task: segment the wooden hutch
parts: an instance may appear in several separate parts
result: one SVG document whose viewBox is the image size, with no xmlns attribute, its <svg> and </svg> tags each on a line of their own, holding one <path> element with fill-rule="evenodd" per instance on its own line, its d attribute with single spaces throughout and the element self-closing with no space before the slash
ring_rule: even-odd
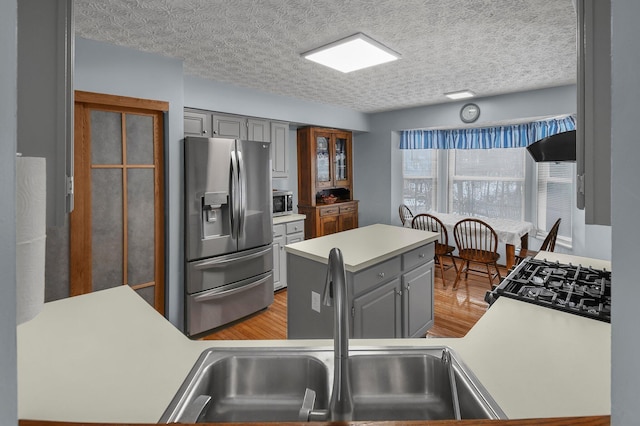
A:
<svg viewBox="0 0 640 426">
<path fill-rule="evenodd" d="M 298 182 L 298 212 L 306 215 L 305 226 L 305 240 L 358 227 L 358 201 L 353 199 L 352 133 L 344 130 L 312 127 L 304 127 L 297 130 Z"/>
</svg>

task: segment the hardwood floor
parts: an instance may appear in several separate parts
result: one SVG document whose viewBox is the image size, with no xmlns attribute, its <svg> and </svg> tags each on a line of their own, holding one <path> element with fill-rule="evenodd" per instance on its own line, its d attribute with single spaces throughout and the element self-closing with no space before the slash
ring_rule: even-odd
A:
<svg viewBox="0 0 640 426">
<path fill-rule="evenodd" d="M 453 282 L 455 278 L 455 271 L 452 267 L 444 273 L 447 286 L 444 290 L 439 268 L 436 265 L 434 278 L 435 316 L 434 326 L 428 332 L 429 337 L 463 337 L 484 313 L 489 305 L 484 300 L 485 294 L 490 288 L 487 278 L 470 274 L 468 280 L 461 280 L 456 291 L 452 291 Z M 274 303 L 266 309 L 215 331 L 200 339 L 205 340 L 259 340 L 286 339 L 287 309 L 287 293 L 286 289 L 275 292 Z M 501 267 L 501 274 L 506 275 L 506 270 Z"/>
</svg>

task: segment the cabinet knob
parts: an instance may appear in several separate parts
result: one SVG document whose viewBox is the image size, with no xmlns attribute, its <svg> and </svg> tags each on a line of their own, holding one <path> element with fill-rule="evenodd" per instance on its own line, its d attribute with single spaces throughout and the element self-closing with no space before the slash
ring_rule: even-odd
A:
<svg viewBox="0 0 640 426">
<path fill-rule="evenodd" d="M 284 246 L 280 246 L 280 250 L 284 250 Z"/>
<path fill-rule="evenodd" d="M 396 290 L 396 294 L 399 296 L 403 295 L 402 294 L 402 291 L 400 290 Z"/>
<path fill-rule="evenodd" d="M 207 130 L 203 130 L 202 134 L 203 132 L 203 134 L 207 134 Z"/>
<path fill-rule="evenodd" d="M 425 253 L 420 253 L 419 256 L 419 258 L 425 258 Z"/>
<path fill-rule="evenodd" d="M 384 272 L 381 272 L 377 274 L 379 278 L 382 278 L 380 279 L 384 278 L 385 275 Z"/>
</svg>

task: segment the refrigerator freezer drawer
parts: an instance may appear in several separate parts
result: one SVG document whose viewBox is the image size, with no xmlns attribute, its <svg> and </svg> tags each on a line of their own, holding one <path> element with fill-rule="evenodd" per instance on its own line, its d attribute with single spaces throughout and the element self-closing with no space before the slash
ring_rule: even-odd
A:
<svg viewBox="0 0 640 426">
<path fill-rule="evenodd" d="M 203 291 L 210 290 L 260 275 L 273 269 L 273 261 L 272 246 L 268 245 L 254 249 L 222 256 L 219 256 L 187 263 L 186 266 L 186 293 L 193 294 Z"/>
<path fill-rule="evenodd" d="M 194 336 L 254 313 L 269 306 L 274 301 L 273 286 L 273 278 L 272 271 L 243 281 L 196 294 L 186 295 L 186 332 L 188 336 Z"/>
</svg>

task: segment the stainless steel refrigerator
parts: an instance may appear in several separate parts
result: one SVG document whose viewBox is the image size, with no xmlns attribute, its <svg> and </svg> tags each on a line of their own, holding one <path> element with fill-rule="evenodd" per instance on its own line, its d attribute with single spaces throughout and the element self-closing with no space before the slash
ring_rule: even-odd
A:
<svg viewBox="0 0 640 426">
<path fill-rule="evenodd" d="M 195 336 L 263 309 L 273 302 L 273 284 L 271 168 L 269 152 L 270 143 L 219 138 L 186 137 L 185 144 L 185 330 L 187 335 Z"/>
</svg>

